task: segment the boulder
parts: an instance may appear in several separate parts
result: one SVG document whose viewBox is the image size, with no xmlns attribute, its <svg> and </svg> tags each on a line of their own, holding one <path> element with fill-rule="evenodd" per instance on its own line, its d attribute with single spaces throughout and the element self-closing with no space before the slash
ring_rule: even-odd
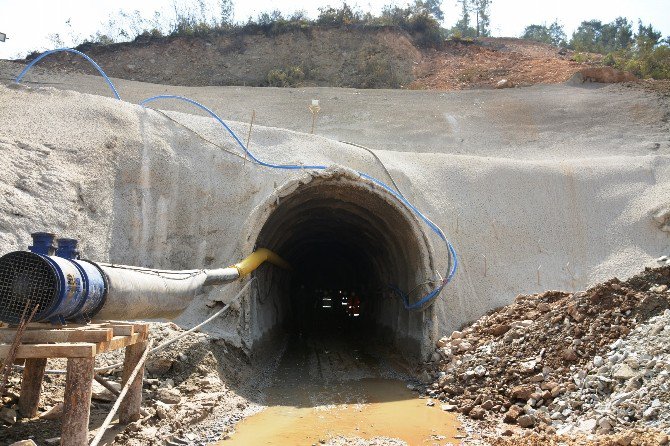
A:
<svg viewBox="0 0 670 446">
<path fill-rule="evenodd" d="M 513 82 L 507 79 L 501 79 L 501 80 L 497 82 L 495 88 L 498 89 L 508 88 L 512 88 L 515 86 Z"/>
<path fill-rule="evenodd" d="M 181 394 L 177 389 L 173 388 L 170 389 L 166 388 L 160 388 L 156 393 L 156 398 L 157 400 L 167 404 L 178 404 L 181 400 Z"/>
<path fill-rule="evenodd" d="M 469 417 L 476 420 L 480 420 L 484 418 L 486 411 L 482 406 L 475 406 L 468 414 Z"/>
<path fill-rule="evenodd" d="M 511 397 L 517 399 L 523 400 L 525 401 L 529 399 L 535 390 L 535 386 L 529 385 L 518 385 L 513 387 L 511 391 Z"/>
<path fill-rule="evenodd" d="M 4 407 L 0 408 L 0 422 L 2 422 L 6 424 L 15 424 L 17 420 L 17 414 L 16 410 L 7 407 Z"/>
<path fill-rule="evenodd" d="M 536 421 L 534 416 L 530 415 L 522 415 L 518 417 L 517 422 L 518 425 L 523 428 L 530 428 L 534 426 Z"/>
<path fill-rule="evenodd" d="M 504 417 L 504 422 L 509 423 L 511 424 L 516 422 L 519 417 L 522 416 L 523 412 L 523 408 L 517 405 L 512 405 L 505 414 Z"/>
</svg>

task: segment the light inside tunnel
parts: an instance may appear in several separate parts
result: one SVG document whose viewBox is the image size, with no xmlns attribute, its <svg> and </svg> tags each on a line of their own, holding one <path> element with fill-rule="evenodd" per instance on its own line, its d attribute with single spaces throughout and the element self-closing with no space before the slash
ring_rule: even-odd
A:
<svg viewBox="0 0 670 446">
<path fill-rule="evenodd" d="M 400 204 L 384 196 L 386 192 L 360 182 L 339 178 L 317 178 L 298 188 L 275 204 L 257 237 L 256 244 L 276 252 L 293 266 L 291 274 L 263 268 L 255 273 L 259 280 L 262 295 L 272 297 L 275 303 L 269 311 L 277 311 L 277 322 L 296 332 L 307 333 L 316 331 L 332 333 L 373 329 L 377 333 L 389 333 L 399 342 L 406 340 L 420 341 L 423 336 L 422 316 L 407 312 L 398 298 L 391 293 L 389 287 L 391 283 L 405 289 L 411 288 L 424 281 L 431 270 L 429 250 L 426 240 L 409 213 Z"/>
</svg>

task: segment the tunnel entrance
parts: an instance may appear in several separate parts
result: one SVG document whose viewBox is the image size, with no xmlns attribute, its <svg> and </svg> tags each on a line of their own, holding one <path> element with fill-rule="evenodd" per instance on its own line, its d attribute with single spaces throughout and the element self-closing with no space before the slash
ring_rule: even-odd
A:
<svg viewBox="0 0 670 446">
<path fill-rule="evenodd" d="M 429 337 L 429 314 L 407 311 L 399 298 L 390 291 L 389 283 L 406 290 L 425 282 L 432 269 L 432 258 L 429 244 L 413 215 L 387 191 L 371 183 L 364 182 L 352 172 L 328 172 L 292 182 L 279 189 L 261 208 L 257 235 L 249 237 L 259 247 L 266 247 L 276 252 L 292 265 L 293 271 L 288 273 L 269 267 L 260 268 L 255 274 L 258 279 L 259 304 L 255 311 L 261 333 L 277 324 L 300 336 L 365 337 L 375 335 L 378 340 L 393 344 L 408 356 L 419 357 Z"/>
</svg>

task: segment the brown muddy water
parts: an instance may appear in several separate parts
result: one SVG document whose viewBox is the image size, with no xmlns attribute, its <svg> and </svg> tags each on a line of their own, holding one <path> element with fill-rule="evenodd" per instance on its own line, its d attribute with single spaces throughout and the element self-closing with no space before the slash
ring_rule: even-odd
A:
<svg viewBox="0 0 670 446">
<path fill-rule="evenodd" d="M 407 388 L 406 382 L 395 378 L 389 370 L 397 365 L 397 361 L 389 360 L 389 356 L 377 357 L 364 353 L 366 347 L 331 339 L 308 340 L 290 347 L 278 368 L 274 384 L 266 390 L 265 410 L 240 422 L 229 439 L 219 442 L 216 446 L 313 445 L 337 436 L 364 438 L 387 437 L 400 439 L 412 446 L 440 444 L 451 441 L 458 443 L 455 437 L 459 425 L 455 414 L 442 411 L 438 404 L 434 407 L 426 406 L 426 399 L 419 399 L 416 393 Z"/>
</svg>

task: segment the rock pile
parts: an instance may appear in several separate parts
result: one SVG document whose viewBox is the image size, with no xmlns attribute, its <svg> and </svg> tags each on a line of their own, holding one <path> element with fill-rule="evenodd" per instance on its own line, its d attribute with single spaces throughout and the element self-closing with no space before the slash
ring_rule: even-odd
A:
<svg viewBox="0 0 670 446">
<path fill-rule="evenodd" d="M 639 326 L 625 339 L 620 339 L 611 344 L 608 353 L 604 356 L 596 356 L 573 375 L 573 380 L 578 389 L 563 395 L 554 402 L 558 406 L 574 407 L 573 413 L 565 417 L 559 412 L 552 413 L 551 418 L 563 422 L 558 432 L 568 432 L 576 429 L 591 433 L 604 434 L 633 427 L 651 427 L 662 430 L 670 430 L 670 340 L 670 310 L 666 310 L 663 314 L 650 319 L 644 324 Z M 667 292 L 667 285 L 657 287 L 658 292 Z"/>
<path fill-rule="evenodd" d="M 203 333 L 191 333 L 164 350 L 148 356 L 143 391 L 143 416 L 123 429 L 118 430 L 113 444 L 134 446 L 174 444 L 186 444 L 201 445 L 210 444 L 232 429 L 235 423 L 244 417 L 247 412 L 257 410 L 253 404 L 230 388 L 231 383 L 222 381 L 222 376 L 231 377 L 233 373 L 221 373 L 227 366 L 222 363 L 227 347 Z M 8 395 L 2 398 L 0 406 L 0 444 L 10 444 L 16 441 L 31 437 L 40 444 L 59 444 L 60 423 L 65 379 L 64 375 L 46 375 L 37 419 L 29 420 L 21 417 L 17 410 L 21 376 L 17 371 L 10 378 Z M 92 424 L 97 426 L 109 411 L 116 397 L 94 381 L 91 412 Z M 150 335 L 156 346 L 183 333 L 183 329 L 172 323 L 151 323 Z M 96 367 L 104 367 L 123 360 L 124 351 L 118 350 L 96 357 Z M 118 369 L 103 376 L 114 388 L 120 389 L 121 373 Z M 66 364 L 63 359 L 49 359 L 48 369 L 64 369 Z M 215 426 L 201 426 L 201 422 L 214 414 L 220 422 Z"/>
<path fill-rule="evenodd" d="M 182 444 L 205 445 L 216 441 L 238 421 L 243 418 L 243 414 L 249 405 L 248 401 L 231 390 L 226 382 L 222 381 L 219 370 L 223 368 L 214 352 L 225 347 L 219 347 L 215 341 L 205 334 L 195 332 L 181 339 L 166 349 L 151 355 L 147 358 L 144 386 L 144 404 L 147 414 L 143 418 L 128 425 L 123 432 L 117 434 L 114 444 L 120 444 L 133 446 L 159 444 Z M 150 335 L 158 345 L 181 334 L 183 330 L 174 323 L 151 323 Z M 198 424 L 216 412 L 225 411 L 228 422 L 223 424 L 216 429 L 198 429 Z M 121 358 L 122 352 L 118 351 L 104 359 L 104 363 L 112 363 Z"/>
<path fill-rule="evenodd" d="M 654 376 L 659 376 L 665 367 L 661 362 L 651 363 L 656 353 L 639 356 L 637 364 L 631 358 L 628 364 L 622 352 L 610 354 L 612 344 L 617 348 L 628 345 L 618 339 L 626 337 L 640 324 L 670 307 L 670 266 L 649 269 L 625 282 L 613 279 L 583 292 L 571 293 L 552 291 L 530 296 L 519 295 L 513 304 L 493 311 L 466 328 L 440 340 L 424 375 L 433 379 L 424 391 L 429 398 L 442 400 L 444 410 L 458 410 L 474 419 L 502 417 L 504 422 L 551 433 L 555 432 L 554 422 L 561 423 L 583 409 L 595 409 L 595 402 L 577 393 L 587 387 L 602 392 L 620 379 L 613 376 L 627 374 L 629 367 L 635 375 L 646 371 L 640 362 L 656 371 Z M 643 418 L 646 410 L 654 411 L 664 399 L 649 394 L 639 415 Z M 604 378 L 614 380 L 610 383 L 596 377 L 586 378 L 594 367 L 601 370 Z M 593 430 L 607 428 L 603 420 L 603 426 L 592 425 Z M 616 358 L 617 362 L 608 366 L 610 358 Z M 627 408 L 625 416 L 631 417 Z"/>
</svg>

